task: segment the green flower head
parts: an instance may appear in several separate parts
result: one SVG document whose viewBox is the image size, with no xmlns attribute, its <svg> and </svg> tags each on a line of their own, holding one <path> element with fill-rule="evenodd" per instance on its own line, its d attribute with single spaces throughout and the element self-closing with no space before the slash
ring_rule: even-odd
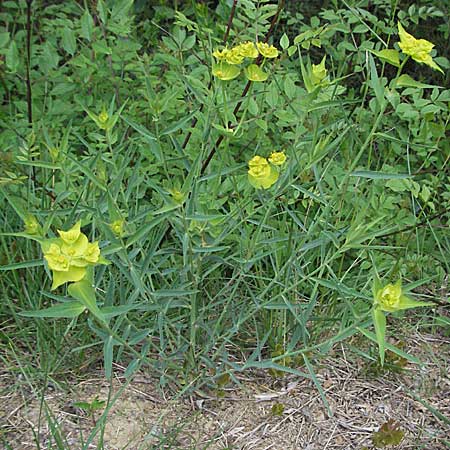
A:
<svg viewBox="0 0 450 450">
<path fill-rule="evenodd" d="M 118 219 L 114 221 L 109 225 L 111 230 L 115 235 L 120 237 L 123 236 L 124 232 L 124 228 L 125 222 L 123 219 Z"/>
</svg>

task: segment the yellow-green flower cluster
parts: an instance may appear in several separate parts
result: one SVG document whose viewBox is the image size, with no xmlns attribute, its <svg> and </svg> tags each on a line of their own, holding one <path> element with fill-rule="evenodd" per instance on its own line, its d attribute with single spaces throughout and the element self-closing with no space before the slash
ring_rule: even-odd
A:
<svg viewBox="0 0 450 450">
<path fill-rule="evenodd" d="M 443 73 L 442 69 L 433 61 L 431 54 L 434 44 L 424 39 L 417 39 L 406 31 L 403 27 L 399 21 L 398 26 L 400 42 L 398 44 L 403 53 L 409 56 L 417 62 L 425 64 Z"/>
<path fill-rule="evenodd" d="M 383 286 L 380 281 L 377 274 L 374 279 L 373 292 L 373 302 L 372 315 L 379 351 L 381 365 L 384 365 L 386 330 L 386 321 L 385 312 L 389 313 L 412 308 L 426 306 L 432 306 L 434 303 L 428 302 L 418 301 L 404 294 L 401 281 L 400 279 L 395 284 L 390 283 Z"/>
<path fill-rule="evenodd" d="M 24 232 L 30 235 L 38 235 L 42 232 L 41 227 L 39 223 L 33 215 L 29 214 L 24 218 Z"/>
<path fill-rule="evenodd" d="M 66 231 L 58 230 L 59 238 L 42 241 L 43 252 L 49 268 L 52 270 L 53 278 L 52 290 L 67 282 L 76 282 L 82 280 L 86 275 L 88 266 L 108 263 L 101 256 L 98 242 L 89 242 L 87 236 L 80 231 L 81 222 L 79 220 L 70 230 Z"/>
<path fill-rule="evenodd" d="M 392 312 L 411 308 L 421 306 L 427 306 L 432 303 L 417 301 L 405 295 L 402 289 L 401 280 L 399 280 L 393 284 L 388 284 L 382 287 L 378 286 L 374 293 L 374 305 L 376 309 L 388 312 Z"/>
<path fill-rule="evenodd" d="M 273 152 L 267 159 L 258 155 L 252 158 L 248 163 L 249 168 L 248 171 L 248 180 L 251 185 L 257 189 L 268 189 L 278 180 L 280 167 L 286 162 L 286 156 L 284 152 Z"/>
<path fill-rule="evenodd" d="M 121 219 L 118 219 L 109 224 L 111 230 L 116 236 L 121 237 L 125 234 L 124 233 L 125 220 Z"/>
<path fill-rule="evenodd" d="M 328 72 L 325 66 L 326 56 L 326 54 L 319 65 L 312 64 L 311 69 L 311 79 L 312 83 L 316 86 L 321 84 L 322 82 L 326 77 Z"/>
<path fill-rule="evenodd" d="M 393 311 L 397 310 L 400 303 L 400 298 L 402 293 L 400 283 L 394 284 L 389 284 L 379 290 L 376 296 L 376 300 L 382 310 L 387 311 Z"/>
<path fill-rule="evenodd" d="M 238 66 L 244 63 L 245 59 L 253 60 L 260 55 L 265 58 L 271 59 L 277 57 L 279 53 L 277 49 L 273 46 L 265 43 L 255 43 L 248 41 L 237 45 L 231 49 L 225 48 L 221 50 L 217 49 L 212 53 L 217 62 L 213 65 L 212 72 L 213 76 L 225 81 L 238 77 L 241 71 Z M 244 68 L 244 72 L 247 78 L 251 81 L 264 81 L 268 78 L 268 74 L 262 70 L 260 66 L 251 62 L 249 65 Z"/>
</svg>

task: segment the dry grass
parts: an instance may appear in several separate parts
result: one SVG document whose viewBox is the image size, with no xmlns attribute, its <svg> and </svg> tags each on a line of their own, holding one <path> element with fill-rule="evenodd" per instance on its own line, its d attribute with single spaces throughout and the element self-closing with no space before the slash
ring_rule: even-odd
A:
<svg viewBox="0 0 450 450">
<path fill-rule="evenodd" d="M 373 368 L 346 348 L 337 348 L 329 358 L 316 363 L 317 374 L 325 391 L 333 415 L 329 417 L 317 391 L 311 381 L 290 376 L 276 381 L 265 373 L 247 373 L 239 377 L 240 385 L 226 386 L 224 399 L 211 396 L 169 401 L 163 397 L 154 380 L 141 374 L 127 387 L 110 412 L 104 435 L 104 449 L 225 449 L 322 450 L 371 448 L 371 436 L 386 420 L 395 419 L 406 433 L 399 449 L 418 449 L 435 450 L 447 448 L 442 440 L 448 439 L 449 427 L 413 396 L 418 396 L 445 416 L 450 419 L 449 338 L 416 334 L 406 350 L 425 362 L 423 367 L 407 365 L 401 373 L 374 373 Z M 36 449 L 32 429 L 38 432 L 40 403 L 27 388 L 17 388 L 22 384 L 20 380 L 13 380 L 5 370 L 1 378 L 0 419 L 2 426 L 0 436 L 8 440 L 12 448 L 20 450 Z M 87 437 L 94 424 L 84 412 L 73 407 L 73 402 L 91 400 L 96 397 L 107 400 L 109 385 L 100 375 L 73 386 L 69 392 L 47 390 L 45 401 L 64 433 L 70 449 L 81 449 L 80 433 Z M 43 414 L 39 431 L 39 439 L 44 449 L 49 444 L 50 430 Z M 112 388 L 115 393 L 122 385 L 121 370 L 118 366 Z M 272 415 L 272 405 L 281 403 L 285 407 L 281 416 Z"/>
</svg>

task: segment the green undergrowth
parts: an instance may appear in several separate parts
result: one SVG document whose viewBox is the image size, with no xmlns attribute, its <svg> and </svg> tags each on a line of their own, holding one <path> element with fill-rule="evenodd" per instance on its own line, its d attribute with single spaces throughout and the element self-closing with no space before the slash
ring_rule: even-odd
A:
<svg viewBox="0 0 450 450">
<path fill-rule="evenodd" d="M 450 242 L 448 38 L 448 11 L 437 1 L 401 8 L 398 2 L 326 2 L 311 15 L 293 2 L 240 0 L 234 10 L 231 2 L 145 2 L 128 0 L 49 2 L 4 1 L 0 13 L 0 355 L 3 367 L 24 379 L 37 397 L 48 382 L 58 385 L 81 377 L 101 364 L 110 379 L 118 362 L 130 382 L 139 369 L 158 379 L 161 389 L 172 394 L 218 391 L 223 381 L 236 382 L 236 373 L 262 369 L 276 378 L 289 374 L 312 379 L 327 409 L 327 398 L 313 367 L 336 343 L 361 334 L 375 350 L 359 352 L 382 366 L 386 350 L 409 363 L 422 364 L 418 357 L 391 344 L 398 323 L 407 318 L 432 333 L 449 333 L 447 288 Z M 223 49 L 225 40 L 229 50 L 245 42 L 258 43 L 256 55 L 235 65 L 212 54 Z M 82 233 L 102 253 L 89 259 L 87 250 L 57 232 L 70 230 L 80 220 Z M 395 303 L 403 293 L 427 305 L 410 313 Z M 402 285 L 396 298 L 385 297 L 383 289 Z M 408 47 L 400 26 L 416 39 Z M 101 420 L 83 448 L 103 429 Z M 262 41 L 279 50 L 265 55 Z M 55 437 L 57 448 L 65 448 L 64 439 Z M 433 40 L 434 49 L 425 46 L 420 39 Z M 61 277 L 66 261 L 71 272 Z"/>
</svg>

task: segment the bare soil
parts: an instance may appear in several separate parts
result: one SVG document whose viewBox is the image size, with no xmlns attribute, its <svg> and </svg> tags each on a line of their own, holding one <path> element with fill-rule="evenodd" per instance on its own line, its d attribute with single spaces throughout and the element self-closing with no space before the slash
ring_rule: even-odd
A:
<svg viewBox="0 0 450 450">
<path fill-rule="evenodd" d="M 107 400 L 109 392 L 112 398 L 124 385 L 123 371 L 117 366 L 111 387 L 99 371 L 95 376 L 71 386 L 68 390 L 48 389 L 43 400 L 34 394 L 24 379 L 12 379 L 10 370 L 4 368 L 0 374 L 0 444 L 4 449 L 25 450 L 39 448 L 36 441 L 44 448 L 124 450 L 165 449 L 256 449 L 291 450 L 372 449 L 372 435 L 389 419 L 394 419 L 405 433 L 401 444 L 393 448 L 437 450 L 449 448 L 450 434 L 450 338 L 419 334 L 410 337 L 404 350 L 423 361 L 423 367 L 408 363 L 399 371 L 381 371 L 353 352 L 350 346 L 335 348 L 329 357 L 316 362 L 315 369 L 329 404 L 330 416 L 312 380 L 290 376 L 275 379 L 265 372 L 240 373 L 239 384 L 230 384 L 223 389 L 223 399 L 214 392 L 204 397 L 197 396 L 173 400 L 164 398 L 156 380 L 142 373 L 136 376 L 112 404 L 104 430 L 102 447 L 99 431 L 88 446 L 86 441 L 103 411 L 99 410 L 91 417 L 73 404 L 80 401 Z M 273 404 L 281 404 L 284 408 L 280 415 L 273 414 Z M 55 430 L 59 430 L 64 446 L 55 444 Z M 399 366 L 407 362 L 396 360 Z"/>
</svg>

